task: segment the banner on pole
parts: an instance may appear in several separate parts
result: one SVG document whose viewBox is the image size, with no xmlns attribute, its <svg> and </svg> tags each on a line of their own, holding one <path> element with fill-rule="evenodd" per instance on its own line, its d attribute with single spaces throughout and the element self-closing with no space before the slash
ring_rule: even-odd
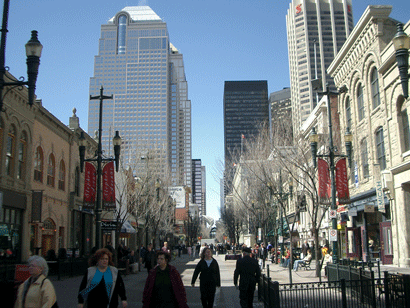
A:
<svg viewBox="0 0 410 308">
<path fill-rule="evenodd" d="M 94 165 L 86 161 L 85 166 L 85 173 L 84 188 L 84 192 L 83 207 L 89 209 L 94 209 L 95 204 L 96 200 L 96 170 Z"/>
<path fill-rule="evenodd" d="M 336 187 L 339 204 L 349 204 L 350 202 L 348 183 L 347 175 L 346 158 L 341 158 L 336 164 Z"/>
<path fill-rule="evenodd" d="M 330 178 L 329 167 L 328 163 L 324 160 L 320 158 L 318 160 L 318 187 L 319 203 L 328 205 L 331 204 L 330 193 L 331 195 L 331 183 Z"/>
<path fill-rule="evenodd" d="M 106 164 L 103 169 L 103 209 L 107 210 L 116 208 L 115 195 L 115 182 L 114 167 L 114 163 L 113 161 Z"/>
</svg>

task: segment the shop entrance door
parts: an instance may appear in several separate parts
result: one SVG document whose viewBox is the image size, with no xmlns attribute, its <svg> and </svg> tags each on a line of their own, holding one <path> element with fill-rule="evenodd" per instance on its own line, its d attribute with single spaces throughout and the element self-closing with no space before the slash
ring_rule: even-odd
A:
<svg viewBox="0 0 410 308">
<path fill-rule="evenodd" d="M 387 222 L 382 222 L 378 225 L 380 225 L 380 246 L 381 260 L 383 264 L 393 264 L 393 252 L 392 237 L 391 222 L 389 221 L 385 221 Z"/>
<path fill-rule="evenodd" d="M 346 254 L 348 258 L 353 259 L 359 260 L 361 256 L 361 237 L 360 228 L 350 227 L 346 227 L 346 234 L 345 232 L 346 240 Z"/>
</svg>

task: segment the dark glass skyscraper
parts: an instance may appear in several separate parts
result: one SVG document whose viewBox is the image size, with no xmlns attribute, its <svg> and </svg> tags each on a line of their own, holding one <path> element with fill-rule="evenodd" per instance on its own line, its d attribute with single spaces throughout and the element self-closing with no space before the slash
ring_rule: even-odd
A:
<svg viewBox="0 0 410 308">
<path fill-rule="evenodd" d="M 233 176 L 232 165 L 238 162 L 243 138 L 251 139 L 258 134 L 261 123 L 269 121 L 268 94 L 268 90 L 267 81 L 225 81 L 224 92 L 224 139 L 225 161 L 225 192 L 230 191 L 229 187 Z"/>
<path fill-rule="evenodd" d="M 121 152 L 124 164 L 138 167 L 141 156 L 156 158 L 155 165 L 159 172 L 170 174 L 174 185 L 191 185 L 191 103 L 188 99 L 187 86 L 182 55 L 170 42 L 166 23 L 148 6 L 125 7 L 106 23 L 101 26 L 101 37 L 99 41 L 99 50 L 94 62 L 94 76 L 90 78 L 90 95 L 98 95 L 102 85 L 106 96 L 113 94 L 113 99 L 104 101 L 102 142 L 105 153 L 110 154 L 111 144 L 115 129 L 120 131 L 123 141 Z M 88 131 L 91 135 L 98 127 L 99 101 L 90 99 Z"/>
</svg>

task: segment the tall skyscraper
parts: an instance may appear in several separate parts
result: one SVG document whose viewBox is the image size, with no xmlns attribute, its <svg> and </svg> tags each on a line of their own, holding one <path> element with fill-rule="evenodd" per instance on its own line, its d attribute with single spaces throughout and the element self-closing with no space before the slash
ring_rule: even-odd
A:
<svg viewBox="0 0 410 308">
<path fill-rule="evenodd" d="M 251 138 L 255 136 L 259 133 L 260 125 L 268 122 L 269 118 L 268 97 L 268 91 L 267 80 L 263 81 L 225 81 L 224 90 L 224 139 L 225 161 L 225 193 L 230 190 L 230 186 L 233 176 L 233 164 L 238 162 L 239 156 L 244 149 L 242 146 L 244 138 Z"/>
<path fill-rule="evenodd" d="M 334 89 L 334 82 L 326 72 L 326 70 L 346 40 L 353 28 L 353 21 L 351 0 L 293 0 L 290 4 L 286 17 L 287 25 L 288 51 L 289 57 L 292 112 L 294 129 L 294 133 L 297 134 L 301 126 L 315 107 L 320 99 L 312 89 L 311 81 L 315 79 L 322 78 L 322 85 L 324 90 L 327 83 Z"/>
<path fill-rule="evenodd" d="M 205 166 L 202 166 L 202 162 L 201 159 L 192 159 L 192 202 L 198 206 L 198 211 L 200 220 L 202 221 L 202 215 L 206 215 L 206 173 Z"/>
<path fill-rule="evenodd" d="M 171 174 L 173 185 L 184 185 L 191 186 L 191 103 L 188 99 L 187 86 L 182 55 L 170 42 L 166 23 L 148 6 L 125 7 L 106 23 L 101 26 L 101 36 L 99 40 L 99 50 L 94 62 L 94 76 L 90 78 L 90 95 L 98 95 L 102 85 L 106 96 L 113 94 L 113 99 L 104 101 L 102 142 L 105 153 L 110 154 L 111 144 L 115 130 L 119 131 L 123 139 L 121 153 L 124 164 L 134 166 L 137 170 L 142 156 L 154 158 L 160 163 L 155 164 L 159 172 Z M 91 135 L 98 128 L 99 100 L 90 100 L 88 130 Z"/>
<path fill-rule="evenodd" d="M 291 96 L 290 88 L 282 88 L 284 89 L 274 92 L 269 95 L 269 117 L 271 137 L 271 141 L 280 146 L 291 145 L 293 140 L 292 119 Z M 278 136 L 283 136 L 283 138 L 274 138 Z"/>
</svg>

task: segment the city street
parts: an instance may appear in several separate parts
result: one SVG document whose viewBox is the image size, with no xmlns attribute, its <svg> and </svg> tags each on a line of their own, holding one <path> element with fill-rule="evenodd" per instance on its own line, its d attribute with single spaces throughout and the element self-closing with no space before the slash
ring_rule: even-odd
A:
<svg viewBox="0 0 410 308">
<path fill-rule="evenodd" d="M 232 260 L 225 261 L 225 255 L 213 256 L 219 263 L 221 278 L 221 288 L 220 295 L 217 307 L 240 307 L 239 302 L 239 291 L 234 288 L 233 281 L 233 273 L 236 265 L 236 261 Z M 191 280 L 194 269 L 199 259 L 195 259 L 191 258 L 187 255 L 183 255 L 170 263 L 175 265 L 180 273 L 187 292 L 188 303 L 189 307 L 201 307 L 199 287 L 199 280 L 195 283 L 195 288 L 191 288 Z M 50 277 L 56 290 L 58 302 L 60 308 L 69 308 L 76 307 L 77 303 L 77 295 L 82 276 L 70 278 L 65 278 L 59 281 L 54 277 Z M 142 294 L 147 274 L 146 270 L 143 267 L 142 271 L 136 274 L 130 274 L 123 277 L 126 287 L 129 307 L 142 307 Z M 285 284 L 289 283 L 289 270 L 266 261 L 269 266 L 269 274 L 273 281 L 277 281 L 281 284 Z M 312 270 L 306 270 L 302 269 L 296 272 L 292 272 L 292 283 L 314 282 L 318 282 L 319 278 L 315 277 L 314 260 L 312 263 Z M 410 274 L 410 269 L 399 268 L 388 266 L 382 266 L 380 271 L 399 272 Z M 257 302 L 257 290 L 255 290 L 254 307 L 262 307 L 262 304 Z M 323 269 L 322 271 L 322 280 L 326 282 Z M 267 265 L 262 273 L 267 275 Z"/>
<path fill-rule="evenodd" d="M 236 262 L 231 260 L 227 261 L 224 260 L 224 255 L 214 256 L 220 266 L 221 280 L 221 291 L 217 307 L 240 307 L 239 302 L 239 291 L 234 288 L 233 281 L 233 274 Z M 188 304 L 189 307 L 202 307 L 200 299 L 199 283 L 199 279 L 196 281 L 195 288 L 191 288 L 191 280 L 193 272 L 199 258 L 194 259 L 185 254 L 170 263 L 175 265 L 180 273 L 187 292 Z M 67 278 L 59 281 L 51 277 L 57 294 L 58 303 L 60 308 L 71 308 L 77 306 L 77 295 L 79 286 L 81 282 L 82 276 Z M 132 274 L 122 277 L 126 286 L 128 301 L 128 307 L 142 307 L 142 294 L 147 274 L 146 270 L 142 268 L 142 271 L 136 274 Z M 257 301 L 257 292 L 255 290 L 254 307 L 263 307 Z"/>
</svg>

